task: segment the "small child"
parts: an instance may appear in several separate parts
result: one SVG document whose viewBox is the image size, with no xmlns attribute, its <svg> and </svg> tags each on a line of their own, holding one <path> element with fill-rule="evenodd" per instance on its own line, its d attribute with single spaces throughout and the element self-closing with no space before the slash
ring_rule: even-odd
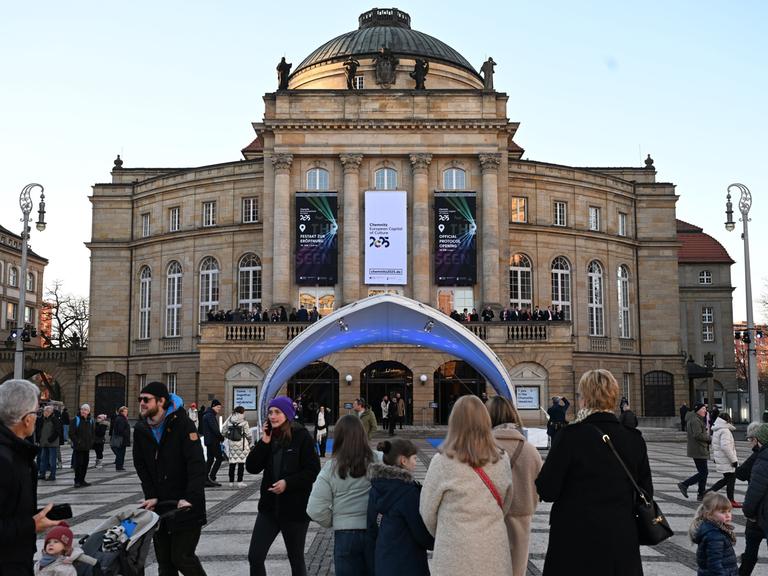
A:
<svg viewBox="0 0 768 576">
<path fill-rule="evenodd" d="M 35 565 L 34 570 L 35 576 L 77 576 L 77 572 L 73 564 L 74 558 L 72 557 L 74 536 L 72 532 L 66 523 L 62 523 L 48 531 L 45 538 L 43 551 L 40 559 Z M 78 549 L 78 556 L 80 552 Z"/>
<path fill-rule="evenodd" d="M 378 443 L 377 450 L 383 453 L 383 463 L 374 463 L 369 466 L 371 489 L 369 493 L 367 528 L 368 552 L 373 559 L 376 576 L 401 576 L 405 574 L 429 575 L 427 549 L 433 549 L 434 540 L 424 524 L 419 512 L 421 485 L 412 478 L 417 462 L 417 449 L 414 443 L 404 438 L 397 438 Z"/>
<path fill-rule="evenodd" d="M 730 501 L 724 496 L 718 493 L 708 492 L 699 507 L 689 530 L 689 535 L 692 541 L 698 545 L 696 556 L 698 569 L 697 576 L 737 576 L 738 571 L 734 545 L 736 541 L 734 527 L 731 523 L 732 517 L 732 507 Z"/>
</svg>

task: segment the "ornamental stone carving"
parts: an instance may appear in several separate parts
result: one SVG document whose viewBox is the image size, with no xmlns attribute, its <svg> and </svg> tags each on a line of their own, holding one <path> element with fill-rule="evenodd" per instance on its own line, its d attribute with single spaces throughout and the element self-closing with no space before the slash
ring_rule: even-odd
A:
<svg viewBox="0 0 768 576">
<path fill-rule="evenodd" d="M 431 154 L 421 153 L 416 154 L 410 154 L 410 161 L 414 170 L 417 171 L 426 170 L 431 162 L 432 156 Z"/>
<path fill-rule="evenodd" d="M 493 171 L 498 170 L 501 160 L 501 153 L 488 153 L 486 154 L 480 154 L 479 157 L 481 168 L 483 172 L 489 171 Z"/>
<path fill-rule="evenodd" d="M 272 156 L 271 160 L 275 170 L 289 170 L 292 164 L 293 160 L 293 154 L 276 154 Z"/>
<path fill-rule="evenodd" d="M 342 164 L 344 168 L 344 173 L 350 172 L 354 172 L 358 171 L 362 161 L 363 155 L 361 154 L 341 154 L 339 157 Z"/>
</svg>

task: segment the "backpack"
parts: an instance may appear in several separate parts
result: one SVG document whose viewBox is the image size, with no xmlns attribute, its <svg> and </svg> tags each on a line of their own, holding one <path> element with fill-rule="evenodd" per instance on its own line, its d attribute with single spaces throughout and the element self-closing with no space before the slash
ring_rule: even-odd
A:
<svg viewBox="0 0 768 576">
<path fill-rule="evenodd" d="M 225 438 L 229 440 L 235 442 L 240 442 L 243 438 L 242 429 L 240 425 L 236 423 L 230 423 L 225 433 Z"/>
</svg>

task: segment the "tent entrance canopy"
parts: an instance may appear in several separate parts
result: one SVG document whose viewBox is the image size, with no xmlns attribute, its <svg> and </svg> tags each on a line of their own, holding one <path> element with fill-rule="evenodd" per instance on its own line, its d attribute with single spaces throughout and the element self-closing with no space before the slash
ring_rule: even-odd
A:
<svg viewBox="0 0 768 576">
<path fill-rule="evenodd" d="M 514 401 L 513 388 L 509 374 L 499 359 L 489 346 L 468 329 L 438 310 L 424 304 L 399 295 L 389 294 L 379 294 L 355 302 L 344 307 L 311 325 L 285 347 L 278 356 L 268 371 L 259 395 L 259 406 L 260 424 L 266 417 L 268 404 L 291 377 L 305 366 L 318 359 L 336 352 L 357 346 L 376 344 L 398 344 L 415 345 L 440 351 L 452 355 L 469 363 L 492 385 L 496 393 Z"/>
</svg>

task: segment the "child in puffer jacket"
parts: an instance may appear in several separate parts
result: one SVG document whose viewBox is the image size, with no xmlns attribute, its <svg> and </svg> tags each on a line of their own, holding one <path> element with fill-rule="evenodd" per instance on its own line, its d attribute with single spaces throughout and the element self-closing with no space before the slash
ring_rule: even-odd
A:
<svg viewBox="0 0 768 576">
<path fill-rule="evenodd" d="M 696 556 L 698 569 L 697 576 L 737 576 L 738 571 L 734 545 L 736 541 L 734 527 L 731 523 L 732 517 L 732 509 L 730 501 L 725 497 L 717 493 L 709 492 L 704 497 L 702 503 L 699 507 L 689 530 L 689 535 L 692 541 L 698 545 Z"/>
</svg>

